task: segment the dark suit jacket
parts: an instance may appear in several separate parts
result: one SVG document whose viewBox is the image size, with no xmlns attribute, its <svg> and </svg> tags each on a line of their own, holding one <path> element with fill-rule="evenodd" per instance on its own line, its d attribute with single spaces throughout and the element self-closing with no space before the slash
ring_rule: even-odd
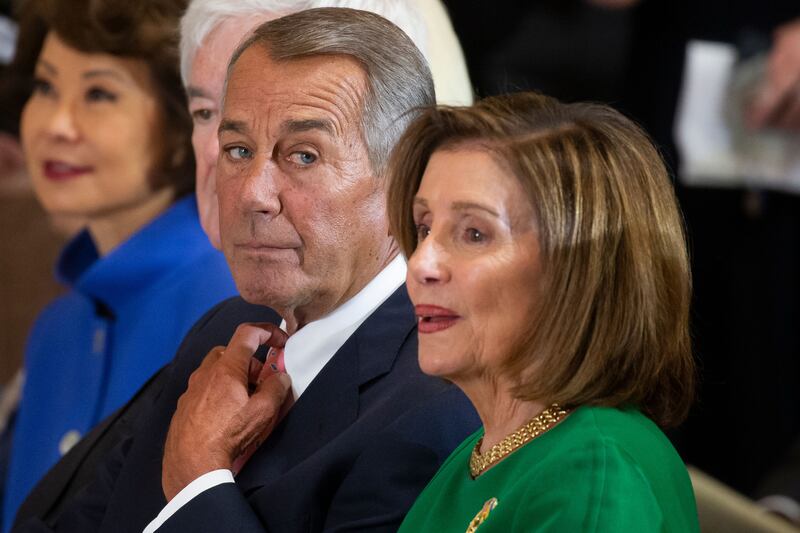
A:
<svg viewBox="0 0 800 533">
<path fill-rule="evenodd" d="M 296 531 L 349 530 L 394 531 L 415 498 L 451 451 L 480 424 L 469 401 L 451 384 L 422 374 L 418 366 L 414 313 L 404 288 L 400 288 L 362 324 L 318 375 L 284 419 L 240 473 L 235 484 L 220 485 L 196 498 L 172 517 L 160 531 Z M 141 531 L 165 505 L 160 479 L 163 443 L 176 402 L 185 389 L 189 375 L 213 346 L 227 343 L 237 325 L 246 321 L 278 321 L 274 313 L 234 298 L 213 309 L 185 340 L 173 363 L 167 383 L 154 406 L 152 416 L 133 437 L 121 443 L 93 483 L 57 521 L 55 531 Z M 19 531 L 49 531 L 41 521 L 32 520 Z"/>
</svg>

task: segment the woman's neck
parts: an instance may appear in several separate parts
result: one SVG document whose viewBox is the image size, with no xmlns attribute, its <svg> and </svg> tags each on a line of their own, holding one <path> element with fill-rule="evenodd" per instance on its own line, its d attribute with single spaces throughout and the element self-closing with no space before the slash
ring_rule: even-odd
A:
<svg viewBox="0 0 800 533">
<path fill-rule="evenodd" d="M 484 427 L 484 435 L 480 451 L 483 453 L 528 422 L 549 406 L 545 403 L 540 401 L 530 401 L 517 399 L 511 392 L 513 385 L 496 380 L 489 381 L 482 379 L 470 384 L 458 384 L 465 393 L 475 407 Z"/>
<path fill-rule="evenodd" d="M 104 256 L 130 237 L 137 231 L 165 211 L 174 202 L 174 191 L 169 188 L 164 188 L 152 194 L 146 201 L 88 218 L 87 227 L 100 256 Z"/>
</svg>

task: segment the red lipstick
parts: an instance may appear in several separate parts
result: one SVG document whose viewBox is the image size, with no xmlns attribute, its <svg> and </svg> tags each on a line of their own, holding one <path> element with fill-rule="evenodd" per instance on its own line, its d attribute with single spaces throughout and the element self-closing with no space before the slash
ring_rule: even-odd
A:
<svg viewBox="0 0 800 533">
<path fill-rule="evenodd" d="M 44 162 L 43 167 L 44 176 L 48 179 L 54 181 L 64 181 L 75 178 L 90 172 L 94 169 L 88 166 L 78 166 L 60 161 L 49 160 Z"/>
<path fill-rule="evenodd" d="M 449 309 L 437 306 L 424 304 L 415 306 L 415 314 L 418 320 L 418 331 L 423 334 L 434 333 L 444 330 L 452 326 L 461 318 L 456 312 Z"/>
</svg>

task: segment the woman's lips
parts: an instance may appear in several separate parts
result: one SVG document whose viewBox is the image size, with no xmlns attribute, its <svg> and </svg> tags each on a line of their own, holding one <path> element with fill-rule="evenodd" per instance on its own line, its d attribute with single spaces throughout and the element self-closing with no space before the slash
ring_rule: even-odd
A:
<svg viewBox="0 0 800 533">
<path fill-rule="evenodd" d="M 54 181 L 63 181 L 78 177 L 92 171 L 94 167 L 72 165 L 64 162 L 49 160 L 44 162 L 43 167 L 44 176 L 48 179 Z"/>
<path fill-rule="evenodd" d="M 417 305 L 414 310 L 418 320 L 418 332 L 425 334 L 438 332 L 448 328 L 455 324 L 461 318 L 456 312 L 446 308 L 432 305 Z"/>
</svg>

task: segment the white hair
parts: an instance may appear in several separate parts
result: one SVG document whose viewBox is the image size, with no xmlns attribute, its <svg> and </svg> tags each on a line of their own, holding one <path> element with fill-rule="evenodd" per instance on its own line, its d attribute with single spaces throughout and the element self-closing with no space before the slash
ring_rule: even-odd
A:
<svg viewBox="0 0 800 533">
<path fill-rule="evenodd" d="M 421 15 L 409 0 L 192 0 L 180 22 L 180 68 L 184 85 L 188 86 L 191 73 L 191 67 L 198 49 L 206 38 L 218 25 L 226 20 L 246 16 L 282 16 L 308 9 L 323 7 L 343 7 L 372 12 L 387 19 L 404 31 L 427 60 L 427 31 Z"/>
</svg>

